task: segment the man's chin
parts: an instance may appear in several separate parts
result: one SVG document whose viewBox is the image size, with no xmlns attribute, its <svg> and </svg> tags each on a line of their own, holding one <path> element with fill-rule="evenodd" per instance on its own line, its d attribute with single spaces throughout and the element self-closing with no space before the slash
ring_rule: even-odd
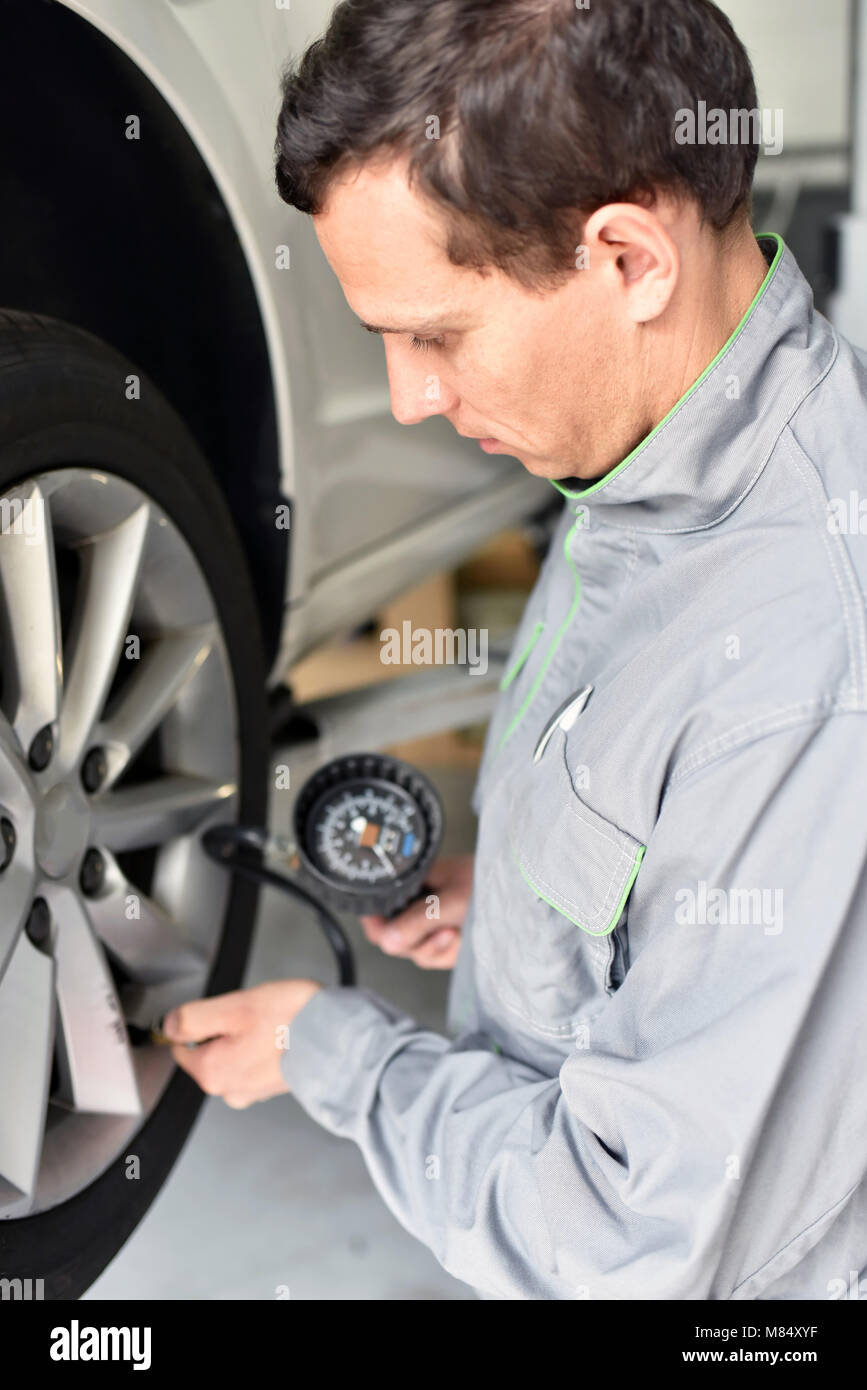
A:
<svg viewBox="0 0 867 1390">
<path fill-rule="evenodd" d="M 527 455 L 517 455 L 528 472 L 540 478 L 550 481 L 575 482 L 579 484 L 579 480 L 566 476 L 563 471 L 563 465 L 551 460 Z"/>
</svg>

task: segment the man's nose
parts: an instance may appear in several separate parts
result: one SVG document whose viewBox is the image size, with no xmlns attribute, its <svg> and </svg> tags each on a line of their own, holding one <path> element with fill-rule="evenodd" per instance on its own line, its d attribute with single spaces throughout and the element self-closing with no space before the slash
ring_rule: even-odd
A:
<svg viewBox="0 0 867 1390">
<path fill-rule="evenodd" d="M 432 363 L 424 362 L 425 354 L 414 349 L 406 342 L 390 341 L 386 337 L 385 344 L 391 411 L 398 423 L 405 425 L 416 424 L 429 417 L 445 413 L 452 410 L 457 401 L 457 395 L 441 377 Z"/>
</svg>

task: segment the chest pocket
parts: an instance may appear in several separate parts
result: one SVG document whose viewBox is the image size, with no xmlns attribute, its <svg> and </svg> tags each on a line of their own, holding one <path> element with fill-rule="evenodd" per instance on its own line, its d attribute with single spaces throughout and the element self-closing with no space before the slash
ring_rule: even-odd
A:
<svg viewBox="0 0 867 1390">
<path fill-rule="evenodd" d="M 625 922 L 626 904 L 646 849 L 639 840 L 596 812 L 575 789 L 565 758 L 565 735 L 558 729 L 538 764 L 514 769 L 495 790 L 502 810 L 487 838 L 480 824 L 478 914 L 473 931 L 481 969 L 480 988 L 491 1006 L 497 1002 L 532 1032 L 553 1039 L 570 1039 L 620 984 L 625 973 L 627 949 Z"/>
</svg>

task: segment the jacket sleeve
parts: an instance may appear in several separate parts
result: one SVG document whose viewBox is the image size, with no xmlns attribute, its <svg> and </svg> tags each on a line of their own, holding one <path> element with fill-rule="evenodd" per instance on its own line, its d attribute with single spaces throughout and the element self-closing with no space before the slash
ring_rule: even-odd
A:
<svg viewBox="0 0 867 1390">
<path fill-rule="evenodd" d="M 748 1297 L 809 1250 L 864 1173 L 867 1150 L 867 1045 L 861 1020 L 867 965 L 867 812 L 864 793 L 867 741 L 865 713 L 842 713 L 767 733 L 674 781 L 664 797 L 629 904 L 629 971 L 555 1076 L 494 1052 L 484 1034 L 439 1037 L 369 990 L 326 988 L 308 1003 L 291 1026 L 283 1074 L 301 1105 L 320 1125 L 357 1143 L 379 1193 L 403 1226 L 429 1247 L 446 1270 L 483 1293 L 504 1298 L 681 1299 Z"/>
</svg>

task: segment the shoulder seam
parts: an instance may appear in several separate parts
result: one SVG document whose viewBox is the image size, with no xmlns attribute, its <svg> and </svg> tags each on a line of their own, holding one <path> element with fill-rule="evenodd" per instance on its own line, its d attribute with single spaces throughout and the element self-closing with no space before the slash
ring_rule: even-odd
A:
<svg viewBox="0 0 867 1390">
<path fill-rule="evenodd" d="M 847 639 L 853 683 L 851 697 L 854 704 L 863 705 L 867 688 L 867 633 L 865 629 L 864 598 L 847 551 L 841 537 L 832 532 L 828 524 L 828 496 L 818 471 L 803 449 L 789 424 L 781 437 L 790 445 L 792 462 L 803 479 L 816 513 L 832 576 L 839 595 Z"/>
<path fill-rule="evenodd" d="M 843 699 L 826 696 L 818 696 L 777 710 L 737 725 L 700 747 L 682 763 L 666 785 L 665 793 L 697 772 L 723 759 L 728 755 L 764 738 L 808 723 L 823 723 L 837 715 L 867 714 L 867 707 Z"/>
</svg>

